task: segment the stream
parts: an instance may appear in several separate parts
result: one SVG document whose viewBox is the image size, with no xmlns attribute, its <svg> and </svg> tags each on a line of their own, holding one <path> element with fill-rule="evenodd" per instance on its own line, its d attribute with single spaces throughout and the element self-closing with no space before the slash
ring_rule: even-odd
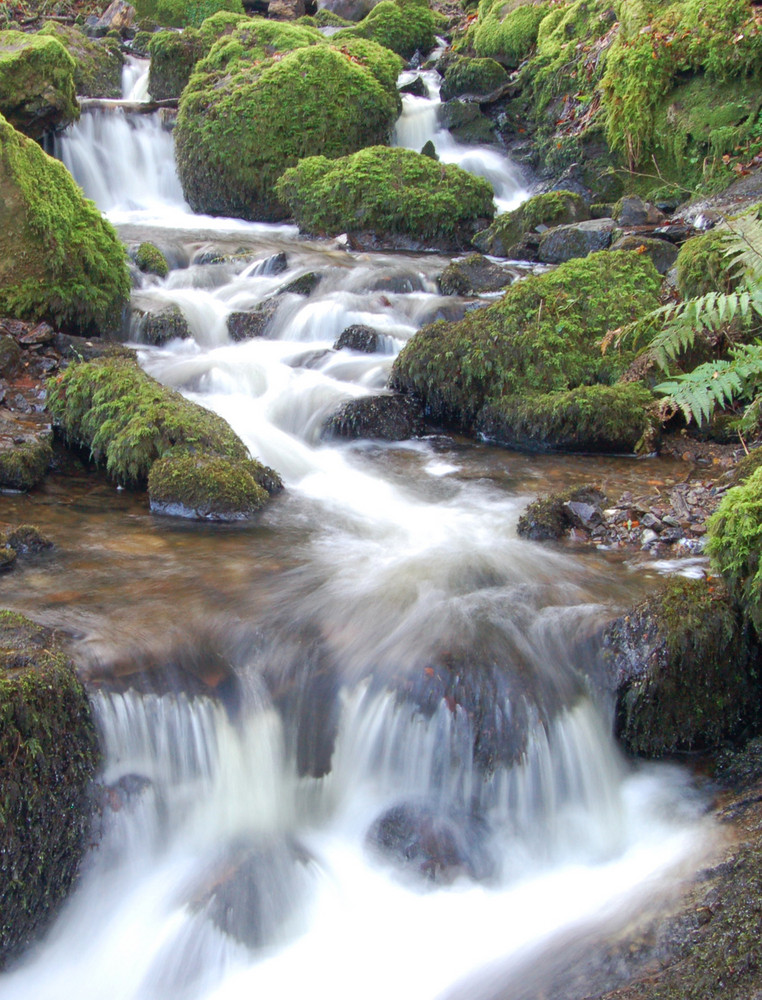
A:
<svg viewBox="0 0 762 1000">
<path fill-rule="evenodd" d="M 693 864 L 711 836 L 689 774 L 674 766 L 627 763 L 611 738 L 611 708 L 601 684 L 597 636 L 600 625 L 649 589 L 657 570 L 612 553 L 564 551 L 518 539 L 515 522 L 536 493 L 587 478 L 624 490 L 644 474 L 633 458 L 525 456 L 444 435 L 396 444 L 324 441 L 322 423 L 347 399 L 383 391 L 394 356 L 424 322 L 462 316 L 468 301 L 439 295 L 435 279 L 449 261 L 438 254 L 349 253 L 342 242 L 301 239 L 295 228 L 197 216 L 186 207 L 174 168 L 171 136 L 157 116 L 91 112 L 58 142 L 57 153 L 127 242 L 153 240 L 171 261 L 167 279 L 143 275 L 132 296 L 135 311 L 179 307 L 193 336 L 157 347 L 143 344 L 137 311 L 130 332 L 145 371 L 226 418 L 255 456 L 280 471 L 287 489 L 251 524 L 210 525 L 151 515 L 144 496 L 117 489 L 97 472 L 52 476 L 32 495 L 0 497 L 3 520 L 34 522 L 56 541 L 55 553 L 0 579 L 2 603 L 72 632 L 101 733 L 111 803 L 81 882 L 48 936 L 0 979 L 2 1000 L 226 1000 L 296 998 L 316 989 L 338 1000 L 427 1000 L 439 997 L 510 998 L 526 986 L 526 956 L 576 927 L 614 923 Z M 501 209 L 526 197 L 520 173 L 498 151 L 461 147 L 436 127 L 435 80 L 427 74 L 430 98 L 407 98 L 394 141 L 417 148 L 432 137 L 442 158 L 489 177 Z M 264 336 L 234 343 L 226 325 L 230 313 L 251 310 L 306 273 L 321 276 L 310 294 L 282 293 Z M 380 350 L 372 354 L 332 348 L 341 331 L 358 322 L 380 331 Z M 145 100 L 145 66 L 132 61 L 125 75 L 125 96 Z M 649 475 L 667 482 L 682 475 L 676 464 L 654 459 Z"/>
</svg>

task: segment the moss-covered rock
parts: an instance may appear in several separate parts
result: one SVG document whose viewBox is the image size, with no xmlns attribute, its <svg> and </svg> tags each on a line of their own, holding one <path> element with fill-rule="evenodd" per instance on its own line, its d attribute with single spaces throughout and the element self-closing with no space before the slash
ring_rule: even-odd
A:
<svg viewBox="0 0 762 1000">
<path fill-rule="evenodd" d="M 289 207 L 301 230 L 315 234 L 333 234 L 356 231 L 370 231 L 380 235 L 401 233 L 436 243 L 446 242 L 467 243 L 481 220 L 491 217 L 494 211 L 492 187 L 484 179 L 475 177 L 454 165 L 444 165 L 409 149 L 375 146 L 342 158 L 309 157 L 285 172 L 276 185 L 277 197 Z"/>
<path fill-rule="evenodd" d="M 674 579 L 659 593 L 607 627 L 604 639 L 606 655 L 613 673 L 617 697 L 615 732 L 629 753 L 654 758 L 675 751 L 712 747 L 759 718 L 758 650 L 751 631 L 721 585 L 704 580 Z"/>
<path fill-rule="evenodd" d="M 479 254 L 471 254 L 463 258 L 452 261 L 437 279 L 439 290 L 446 295 L 470 295 L 498 291 L 515 281 L 516 273 L 508 270 Z"/>
<path fill-rule="evenodd" d="M 396 395 L 377 395 L 360 397 L 346 402 L 326 422 L 322 436 L 350 439 L 366 438 L 391 441 L 405 440 L 422 434 L 424 428 L 420 405 L 410 398 Z"/>
<path fill-rule="evenodd" d="M 353 22 L 326 8 L 319 8 L 311 19 L 317 28 L 334 27 L 340 28 L 353 26 Z"/>
<path fill-rule="evenodd" d="M 504 396 L 486 405 L 478 414 L 475 426 L 478 433 L 487 440 L 509 447 L 533 451 L 557 450 L 588 453 L 593 452 L 634 453 L 643 439 L 650 442 L 658 421 L 653 410 L 654 397 L 649 389 L 640 383 L 621 383 L 614 385 L 583 385 L 569 390 L 542 394 Z"/>
<path fill-rule="evenodd" d="M 386 140 L 396 119 L 399 99 L 381 84 L 366 66 L 318 40 L 312 45 L 310 29 L 278 24 L 278 29 L 305 32 L 304 46 L 279 57 L 250 63 L 246 56 L 230 51 L 233 42 L 223 38 L 197 67 L 181 99 L 176 134 L 178 170 L 186 197 L 195 211 L 269 221 L 283 219 L 289 213 L 274 191 L 275 180 L 288 168 L 304 157 L 318 155 L 337 157 Z"/>
<path fill-rule="evenodd" d="M 685 299 L 702 296 L 710 292 L 719 292 L 726 293 L 736 288 L 741 276 L 734 271 L 725 252 L 727 248 L 727 230 L 718 229 L 692 238 L 686 241 L 680 249 L 677 260 L 677 286 L 680 293 Z"/>
<path fill-rule="evenodd" d="M 166 258 L 160 249 L 150 242 L 143 242 L 138 247 L 135 256 L 135 262 L 141 272 L 153 274 L 159 277 L 164 278 L 169 274 L 169 265 Z"/>
<path fill-rule="evenodd" d="M 540 25 L 550 10 L 551 4 L 545 0 L 480 0 L 478 11 L 478 21 L 471 41 L 478 56 L 491 58 L 510 68 L 514 68 L 529 55 L 536 42 Z"/>
<path fill-rule="evenodd" d="M 49 409 L 67 442 L 89 449 L 92 460 L 104 464 L 108 473 L 121 484 L 143 485 L 148 481 L 152 503 L 158 508 L 207 517 L 231 518 L 248 515 L 263 504 L 262 490 L 271 494 L 283 487 L 277 473 L 249 458 L 246 447 L 223 419 L 147 376 L 131 358 L 106 358 L 70 366 L 49 385 Z M 149 477 L 156 462 L 163 461 L 153 480 Z M 236 497 L 241 505 L 235 510 Z"/>
<path fill-rule="evenodd" d="M 493 59 L 481 58 L 459 58 L 449 64 L 446 70 L 440 92 L 441 100 L 446 101 L 465 95 L 486 96 L 491 94 L 508 81 L 508 75 L 503 67 Z"/>
<path fill-rule="evenodd" d="M 541 235 L 536 256 L 541 263 L 559 264 L 574 258 L 585 257 L 589 254 L 600 251 L 609 247 L 616 227 L 612 219 L 600 219 L 555 227 Z"/>
<path fill-rule="evenodd" d="M 574 486 L 565 490 L 538 497 L 528 505 L 519 518 L 517 525 L 517 535 L 532 541 L 558 541 L 578 523 L 570 505 L 585 505 L 596 511 L 605 500 L 604 494 L 595 486 Z"/>
<path fill-rule="evenodd" d="M 0 425 L 0 489 L 28 492 L 44 478 L 51 466 L 53 458 L 50 432 L 19 434 L 19 427 L 7 428 L 4 421 Z"/>
<path fill-rule="evenodd" d="M 121 75 L 123 60 L 119 41 L 113 37 L 107 36 L 101 39 L 89 39 L 77 26 L 68 26 L 49 20 L 38 33 L 38 37 L 53 37 L 62 44 L 75 61 L 74 80 L 77 95 L 101 98 L 121 98 Z"/>
<path fill-rule="evenodd" d="M 243 15 L 244 11 L 241 0 L 135 0 L 134 6 L 139 19 L 152 21 L 156 24 L 165 27 L 198 27 L 205 20 L 216 13 L 222 11 Z"/>
<path fill-rule="evenodd" d="M 643 237 L 631 234 L 619 238 L 616 242 L 612 243 L 610 248 L 612 251 L 621 250 L 634 251 L 648 254 L 659 274 L 666 275 L 676 263 L 678 256 L 678 248 L 672 243 L 663 239 Z"/>
<path fill-rule="evenodd" d="M 430 51 L 436 43 L 436 31 L 440 29 L 440 20 L 424 0 L 381 0 L 360 23 L 354 27 L 340 30 L 333 38 L 334 44 L 341 44 L 345 39 L 355 37 L 369 39 L 393 51 L 407 61 L 417 52 L 424 54 Z"/>
<path fill-rule="evenodd" d="M 35 139 L 39 139 L 46 131 L 63 128 L 80 117 L 76 98 L 74 79 L 76 66 L 75 61 L 60 41 L 50 36 L 32 35 L 16 31 L 0 31 L 0 112 L 14 127 Z"/>
<path fill-rule="evenodd" d="M 63 648 L 60 635 L 13 613 L 0 611 L 0 760 L 4 761 L 0 773 L 0 875 L 3 885 L 3 906 L 0 912 L 0 968 L 39 935 L 53 917 L 71 889 L 86 849 L 89 820 L 88 790 L 99 759 L 97 737 L 87 697 Z"/>
<path fill-rule="evenodd" d="M 92 202 L 87 201 L 65 167 L 45 154 L 36 143 L 24 137 L 0 117 L 0 313 L 28 320 L 46 320 L 59 329 L 88 336 L 118 331 L 129 294 L 130 284 L 125 251 L 109 222 L 105 221 Z"/>
<path fill-rule="evenodd" d="M 392 387 L 422 396 L 429 416 L 437 422 L 470 429 L 477 414 L 487 402 L 497 402 L 501 397 L 543 395 L 588 386 L 613 384 L 633 358 L 631 353 L 601 355 L 599 340 L 608 331 L 651 311 L 658 305 L 659 278 L 649 258 L 633 253 L 604 251 L 584 259 L 570 261 L 551 272 L 526 278 L 513 284 L 500 301 L 487 308 L 473 311 L 456 323 L 440 321 L 424 327 L 408 343 L 393 364 Z"/>
<path fill-rule="evenodd" d="M 548 228 L 585 221 L 590 218 L 589 208 L 581 195 L 567 191 L 555 191 L 534 196 L 513 211 L 498 216 L 489 228 L 477 234 L 473 240 L 474 245 L 483 252 L 498 256 L 510 257 L 512 249 L 519 243 L 524 235 L 535 230 L 539 227 Z"/>
</svg>

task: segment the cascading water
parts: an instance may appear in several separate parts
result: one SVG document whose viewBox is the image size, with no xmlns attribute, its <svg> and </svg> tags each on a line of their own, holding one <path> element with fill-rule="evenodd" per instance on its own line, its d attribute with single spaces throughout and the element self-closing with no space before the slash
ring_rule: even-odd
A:
<svg viewBox="0 0 762 1000">
<path fill-rule="evenodd" d="M 122 656 L 180 669 L 180 676 L 215 673 L 217 696 L 176 685 L 104 685 L 92 695 L 106 757 L 103 780 L 110 793 L 98 849 L 66 910 L 40 947 L 0 981 L 5 1000 L 104 1000 L 232 1000 L 299 996 L 319 983 L 336 998 L 437 998 L 480 970 L 502 962 L 500 980 L 484 996 L 511 996 L 510 958 L 583 920 L 599 919 L 697 849 L 703 836 L 690 783 L 679 769 L 632 767 L 619 758 L 609 733 L 605 707 L 595 703 L 595 632 L 611 599 L 613 570 L 518 540 L 514 527 L 526 495 L 508 479 L 491 480 L 456 443 L 435 440 L 390 446 L 323 441 L 321 425 L 342 401 L 383 389 L 394 354 L 424 321 L 463 313 L 466 303 L 438 295 L 435 278 L 447 261 L 434 255 L 352 255 L 338 245 L 299 240 L 292 229 L 194 217 L 183 204 L 171 162 L 171 138 L 152 118 L 86 114 L 60 152 L 84 188 L 122 227 L 126 239 L 151 238 L 178 264 L 166 279 L 144 278 L 133 304 L 150 312 L 175 304 L 187 320 L 191 337 L 139 350 L 146 370 L 226 417 L 255 455 L 280 470 L 288 488 L 250 535 L 240 536 L 245 556 L 211 571 L 239 581 L 235 598 L 217 607 L 213 639 L 172 649 L 171 624 L 199 617 L 178 589 L 171 609 L 152 605 L 157 649 Z M 264 336 L 235 343 L 227 332 L 230 314 L 254 308 L 276 297 Z M 369 354 L 332 348 L 341 330 L 360 322 L 381 331 L 379 351 Z M 119 656 L 113 636 L 91 613 L 89 644 L 97 660 Z M 249 585 L 243 566 L 265 546 L 264 568 Z M 283 289 L 307 272 L 319 278 L 309 295 Z M 103 619 L 125 617 L 116 603 L 95 607 Z M 174 546 L 165 520 L 150 529 Z M 285 251 L 285 270 L 271 262 Z"/>
</svg>

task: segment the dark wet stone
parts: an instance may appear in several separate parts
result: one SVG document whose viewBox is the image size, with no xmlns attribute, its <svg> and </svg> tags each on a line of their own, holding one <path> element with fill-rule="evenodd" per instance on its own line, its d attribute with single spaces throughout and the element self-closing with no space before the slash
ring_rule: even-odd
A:
<svg viewBox="0 0 762 1000">
<path fill-rule="evenodd" d="M 464 258 L 451 262 L 438 277 L 438 284 L 441 292 L 446 295 L 468 295 L 502 290 L 516 278 L 516 272 L 507 269 L 489 260 L 481 254 L 474 253 Z"/>
<path fill-rule="evenodd" d="M 137 321 L 135 325 L 135 337 L 140 342 L 157 346 L 162 345 L 174 339 L 187 339 L 191 337 L 191 333 L 187 321 L 179 308 L 175 305 L 171 305 L 156 312 L 143 312 L 137 311 Z"/>
<path fill-rule="evenodd" d="M 248 311 L 238 311 L 230 313 L 227 319 L 227 325 L 230 336 L 236 342 L 265 336 L 269 325 L 278 308 L 279 304 L 276 297 L 265 301 Z"/>
<path fill-rule="evenodd" d="M 345 329 L 333 345 L 334 351 L 344 348 L 366 353 L 376 353 L 379 349 L 379 333 L 371 327 L 360 324 L 355 324 Z"/>
<path fill-rule="evenodd" d="M 628 234 L 611 244 L 610 251 L 627 250 L 647 253 L 651 258 L 658 273 L 665 275 L 675 263 L 679 252 L 677 246 L 665 239 L 656 239 L 648 237 L 642 237 L 636 234 Z"/>
<path fill-rule="evenodd" d="M 427 97 L 427 89 L 422 77 L 416 77 L 413 81 L 398 88 L 401 94 L 408 94 L 420 97 Z"/>
<path fill-rule="evenodd" d="M 639 196 L 624 196 L 617 204 L 615 211 L 615 219 L 622 226 L 660 225 L 666 220 L 666 216 L 655 205 L 644 201 Z"/>
<path fill-rule="evenodd" d="M 589 254 L 608 248 L 612 240 L 612 235 L 616 227 L 612 219 L 600 219 L 556 227 L 541 236 L 538 253 L 539 262 L 551 264 L 559 264 L 574 258 L 585 257 Z"/>
<path fill-rule="evenodd" d="M 403 440 L 419 436 L 423 433 L 423 418 L 421 405 L 409 397 L 398 395 L 379 395 L 362 397 L 347 401 L 327 422 L 323 432 L 324 437 L 359 438 L 367 438 L 390 441 Z"/>
<path fill-rule="evenodd" d="M 279 289 L 279 293 L 283 294 L 288 293 L 309 296 L 319 284 L 322 279 L 322 275 L 315 272 L 308 272 L 295 279 Z"/>
</svg>

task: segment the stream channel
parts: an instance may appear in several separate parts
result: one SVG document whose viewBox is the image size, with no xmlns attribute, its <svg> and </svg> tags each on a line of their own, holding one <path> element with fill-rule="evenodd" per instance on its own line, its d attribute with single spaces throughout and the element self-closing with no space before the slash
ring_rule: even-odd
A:
<svg viewBox="0 0 762 1000">
<path fill-rule="evenodd" d="M 90 112 L 59 143 L 58 154 L 128 243 L 149 238 L 165 252 L 173 268 L 165 280 L 143 275 L 132 302 L 140 311 L 178 305 L 193 337 L 138 349 L 145 370 L 226 418 L 256 456 L 281 472 L 287 488 L 253 523 L 208 525 L 150 514 L 145 496 L 117 489 L 97 472 L 50 479 L 32 495 L 0 497 L 3 520 L 35 522 L 56 541 L 55 553 L 0 580 L 1 603 L 74 632 L 106 753 L 103 778 L 118 806 L 104 811 L 103 829 L 78 888 L 44 941 L 0 980 L 2 1000 L 281 1000 L 312 995 L 369 1000 L 518 996 L 516 964 L 558 934 L 599 920 L 609 924 L 692 865 L 711 837 L 691 776 L 676 766 L 627 763 L 611 738 L 611 708 L 602 690 L 597 642 L 599 626 L 650 588 L 657 570 L 610 553 L 563 551 L 516 538 L 517 517 L 532 495 L 586 478 L 620 491 L 641 482 L 645 470 L 632 458 L 528 456 L 441 436 L 396 444 L 321 441 L 321 425 L 344 400 L 383 390 L 394 355 L 423 322 L 462 314 L 466 301 L 437 294 L 436 277 L 449 261 L 437 254 L 351 253 L 340 242 L 300 239 L 295 228 L 194 216 L 185 205 L 174 169 L 172 139 L 156 116 Z M 490 177 L 503 209 L 526 197 L 518 171 L 497 152 L 460 147 L 435 127 L 435 99 L 407 97 L 396 141 L 419 149 L 432 134 L 442 157 Z M 322 276 L 310 295 L 284 293 L 266 336 L 234 343 L 227 333 L 227 314 L 252 308 L 308 271 Z M 382 350 L 372 355 L 332 348 L 341 331 L 358 322 L 381 331 Z M 686 475 L 676 464 L 654 459 L 647 475 L 666 482 Z M 132 64 L 124 89 L 139 97 L 145 65 Z M 246 262 L 205 263 L 212 255 L 239 252 Z M 288 267 L 276 275 L 269 261 L 283 251 Z"/>
</svg>

